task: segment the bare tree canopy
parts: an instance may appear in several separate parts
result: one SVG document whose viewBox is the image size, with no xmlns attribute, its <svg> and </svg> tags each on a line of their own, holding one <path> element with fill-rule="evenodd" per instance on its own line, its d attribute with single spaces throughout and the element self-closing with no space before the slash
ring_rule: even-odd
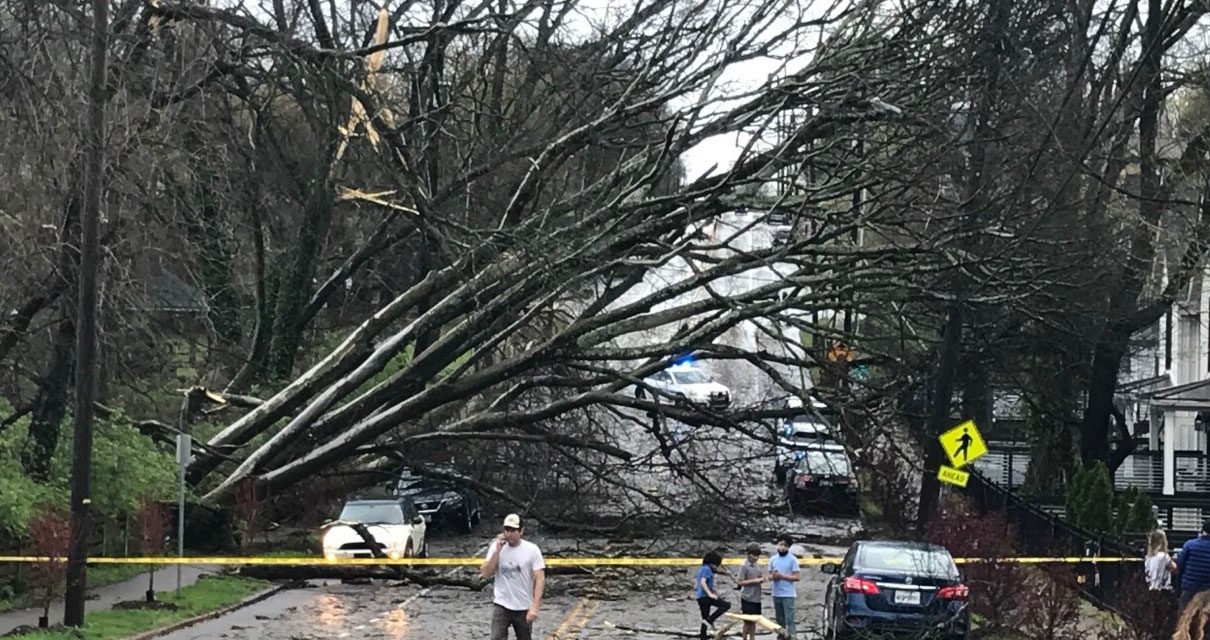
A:
<svg viewBox="0 0 1210 640">
<path fill-rule="evenodd" d="M 585 483 L 609 495 L 608 510 L 673 509 L 656 485 L 673 473 L 706 497 L 726 495 L 730 438 L 772 443 L 788 397 L 821 399 L 838 411 L 849 449 L 872 465 L 898 459 L 931 511 L 934 435 L 958 416 L 981 417 L 995 387 L 1023 389 L 1032 400 L 1039 449 L 1079 452 L 1085 461 L 1119 462 L 1130 450 L 1111 448 L 1115 386 L 1135 338 L 1155 326 L 1206 270 L 1207 118 L 1179 105 L 1205 99 L 1206 80 L 1196 59 L 1204 2 L 1127 1 L 1103 4 L 898 2 L 642 1 L 615 5 L 549 0 L 433 0 L 392 4 L 297 2 L 190 4 L 158 0 L 115 4 L 108 86 L 101 402 L 120 405 L 163 439 L 182 387 L 217 390 L 205 399 L 191 391 L 180 423 L 196 422 L 201 445 L 188 478 L 207 502 L 228 501 L 247 478 L 270 493 L 323 478 L 388 471 L 420 450 L 495 471 L 521 459 L 532 484 Z M 66 409 L 75 344 L 69 300 L 78 279 L 82 147 L 79 100 L 87 35 L 80 8 L 0 2 L 3 169 L 11 198 L 0 214 L 0 262 L 11 276 L 1 285 L 0 356 L 12 424 L 25 424 L 20 463 L 31 478 L 48 479 Z M 728 408 L 704 408 L 656 390 L 648 379 L 688 356 L 707 364 L 733 391 Z M 483 473 L 458 478 L 515 501 Z M 773 238 L 768 214 L 788 214 L 792 227 Z M 853 348 L 856 360 L 836 357 L 839 342 Z"/>
</svg>

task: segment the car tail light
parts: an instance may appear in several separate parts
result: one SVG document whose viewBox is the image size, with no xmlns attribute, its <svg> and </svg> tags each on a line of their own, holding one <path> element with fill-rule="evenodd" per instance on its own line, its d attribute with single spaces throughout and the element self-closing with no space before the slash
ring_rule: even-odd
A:
<svg viewBox="0 0 1210 640">
<path fill-rule="evenodd" d="M 842 588 L 844 593 L 856 594 L 875 595 L 880 593 L 879 587 L 873 582 L 865 579 L 853 577 L 849 577 L 844 580 Z"/>
<path fill-rule="evenodd" d="M 938 595 L 939 598 L 945 600 L 966 601 L 969 597 L 969 588 L 965 585 L 961 584 L 947 587 L 945 587 L 939 590 Z"/>
</svg>

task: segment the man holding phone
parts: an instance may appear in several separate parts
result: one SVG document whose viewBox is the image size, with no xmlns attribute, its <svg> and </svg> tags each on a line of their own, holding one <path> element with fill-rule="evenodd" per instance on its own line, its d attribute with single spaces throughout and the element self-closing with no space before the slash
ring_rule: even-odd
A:
<svg viewBox="0 0 1210 640">
<path fill-rule="evenodd" d="M 516 640 L 532 640 L 532 626 L 537 617 L 544 591 L 544 560 L 541 552 L 536 544 L 522 539 L 523 529 L 520 515 L 510 514 L 504 519 L 503 530 L 489 546 L 485 561 L 479 570 L 484 579 L 494 579 L 491 640 L 507 640 L 509 627 L 513 628 Z"/>
</svg>

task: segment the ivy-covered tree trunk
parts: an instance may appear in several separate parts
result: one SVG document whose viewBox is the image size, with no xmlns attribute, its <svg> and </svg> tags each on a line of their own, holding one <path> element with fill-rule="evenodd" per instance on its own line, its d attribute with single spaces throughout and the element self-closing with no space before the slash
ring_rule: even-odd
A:
<svg viewBox="0 0 1210 640">
<path fill-rule="evenodd" d="M 27 437 L 21 453 L 22 468 L 35 481 L 44 482 L 49 479 L 50 463 L 59 442 L 61 426 L 66 415 L 69 402 L 69 393 L 74 372 L 76 329 L 73 310 L 70 304 L 63 304 L 58 325 L 52 341 L 50 359 L 34 401 Z"/>
<path fill-rule="evenodd" d="M 239 344 L 242 337 L 240 310 L 241 305 L 234 280 L 234 258 L 230 224 L 226 214 L 226 207 L 215 201 L 215 193 L 212 186 L 213 176 L 211 171 L 203 169 L 193 189 L 185 190 L 194 204 L 186 204 L 182 208 L 186 217 L 186 233 L 194 252 L 198 270 L 198 278 L 207 298 L 207 317 L 217 336 L 230 345 Z"/>
<path fill-rule="evenodd" d="M 66 415 L 75 368 L 76 322 L 76 309 L 74 296 L 66 296 L 59 300 L 59 322 L 52 339 L 50 357 L 34 401 L 27 437 L 21 453 L 22 466 L 30 477 L 40 482 L 48 479 L 51 459 L 58 444 L 62 422 Z M 75 291 L 79 270 L 79 249 L 81 201 L 74 178 L 69 183 L 63 226 L 60 231 L 59 246 L 56 268 L 66 291 Z"/>
<path fill-rule="evenodd" d="M 268 359 L 268 375 L 277 380 L 287 379 L 292 375 L 298 352 L 302 345 L 304 330 L 303 313 L 313 293 L 315 276 L 326 243 L 334 209 L 332 181 L 326 178 L 316 181 L 309 193 L 297 239 L 279 285 L 273 321 L 272 341 Z"/>
</svg>

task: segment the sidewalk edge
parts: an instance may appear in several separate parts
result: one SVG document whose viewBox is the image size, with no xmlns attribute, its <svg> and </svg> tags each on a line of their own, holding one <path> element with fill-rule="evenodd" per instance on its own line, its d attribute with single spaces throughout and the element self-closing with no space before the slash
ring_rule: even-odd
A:
<svg viewBox="0 0 1210 640">
<path fill-rule="evenodd" d="M 292 586 L 290 583 L 282 583 L 252 595 L 236 603 L 220 609 L 206 613 L 162 627 L 136 635 L 127 637 L 123 640 L 150 640 L 186 628 L 221 617 L 238 610 L 258 603 L 276 595 Z"/>
</svg>

